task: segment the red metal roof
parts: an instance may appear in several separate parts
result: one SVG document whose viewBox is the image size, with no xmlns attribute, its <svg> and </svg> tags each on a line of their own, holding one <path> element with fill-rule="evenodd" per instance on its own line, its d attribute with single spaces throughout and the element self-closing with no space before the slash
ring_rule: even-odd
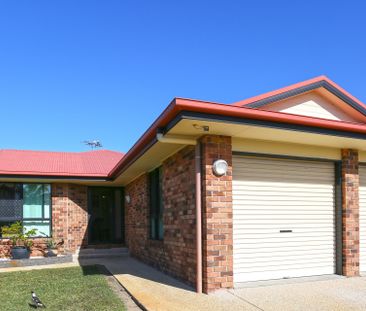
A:
<svg viewBox="0 0 366 311">
<path fill-rule="evenodd" d="M 41 176 L 62 176 L 85 177 L 107 177 L 109 173 L 122 158 L 124 155 L 123 153 L 106 150 L 99 150 L 84 152 L 55 152 L 39 151 L 17 150 L 10 150 L 4 149 L 0 151 L 0 175 L 18 175 Z"/>
</svg>

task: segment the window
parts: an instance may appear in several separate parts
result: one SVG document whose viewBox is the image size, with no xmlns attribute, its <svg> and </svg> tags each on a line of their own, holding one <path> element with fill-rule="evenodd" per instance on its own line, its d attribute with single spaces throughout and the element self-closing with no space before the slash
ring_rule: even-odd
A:
<svg viewBox="0 0 366 311">
<path fill-rule="evenodd" d="M 51 186 L 48 184 L 34 184 L 0 183 L 0 228 L 4 225 L 8 225 L 17 221 L 21 221 L 27 230 L 35 228 L 37 230 L 37 236 L 51 236 L 51 224 L 50 220 L 51 216 Z"/>
<path fill-rule="evenodd" d="M 22 210 L 23 206 L 22 201 L 22 185 L 20 184 L 4 183 L 0 183 L 0 226 L 7 225 L 14 222 L 22 220 Z"/>
<path fill-rule="evenodd" d="M 162 188 L 162 167 L 156 169 L 149 174 L 150 194 L 150 238 L 156 240 L 162 240 L 164 235 L 163 218 L 163 211 Z"/>
<path fill-rule="evenodd" d="M 44 236 L 50 236 L 50 185 L 46 184 L 23 184 L 23 224 L 27 230 L 33 229 L 37 229 L 37 235 Z"/>
</svg>

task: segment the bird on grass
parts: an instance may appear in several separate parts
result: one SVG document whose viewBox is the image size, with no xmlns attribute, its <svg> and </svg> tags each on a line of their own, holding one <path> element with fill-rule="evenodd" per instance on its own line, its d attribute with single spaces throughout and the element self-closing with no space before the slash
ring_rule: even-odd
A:
<svg viewBox="0 0 366 311">
<path fill-rule="evenodd" d="M 32 300 L 33 304 L 32 305 L 36 308 L 46 308 L 46 307 L 37 296 L 35 292 L 33 291 L 31 291 Z"/>
</svg>

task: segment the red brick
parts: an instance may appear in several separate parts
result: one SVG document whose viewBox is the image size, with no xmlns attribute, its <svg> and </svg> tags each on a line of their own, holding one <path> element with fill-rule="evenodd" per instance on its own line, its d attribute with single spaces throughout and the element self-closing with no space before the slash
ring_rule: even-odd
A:
<svg viewBox="0 0 366 311">
<path fill-rule="evenodd" d="M 126 205 L 126 241 L 131 255 L 169 274 L 182 280 L 191 285 L 195 285 L 196 279 L 196 252 L 195 241 L 196 237 L 195 222 L 195 150 L 193 146 L 188 146 L 178 152 L 166 160 L 162 163 L 163 181 L 164 223 L 164 241 L 153 241 L 149 239 L 149 194 L 148 175 L 144 174 L 127 186 L 125 192 L 131 197 L 131 202 Z"/>
<path fill-rule="evenodd" d="M 210 136 L 205 136 L 201 139 L 202 149 L 202 181 L 203 189 L 202 193 L 203 211 L 203 254 L 211 254 L 215 251 L 215 256 L 204 256 L 203 261 L 203 289 L 205 293 L 222 288 L 233 288 L 233 281 L 227 278 L 233 274 L 232 255 L 232 171 L 231 165 L 232 161 L 231 138 L 223 136 Z M 219 177 L 214 175 L 212 171 L 212 163 L 218 159 L 223 159 L 227 161 L 229 165 L 229 169 L 226 175 Z M 220 273 L 219 276 L 212 277 L 212 267 L 214 267 L 214 273 Z"/>
<path fill-rule="evenodd" d="M 344 149 L 342 151 L 342 211 L 343 233 L 342 231 L 343 249 L 342 251 L 343 255 L 343 275 L 348 276 L 358 276 L 359 274 L 359 227 L 359 186 L 358 157 L 358 153 L 356 150 Z"/>
</svg>

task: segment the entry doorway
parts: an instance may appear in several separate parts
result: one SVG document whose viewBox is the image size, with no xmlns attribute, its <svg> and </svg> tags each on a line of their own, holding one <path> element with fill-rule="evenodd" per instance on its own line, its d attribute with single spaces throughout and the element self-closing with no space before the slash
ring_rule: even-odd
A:
<svg viewBox="0 0 366 311">
<path fill-rule="evenodd" d="M 123 194 L 123 189 L 119 188 L 105 187 L 89 187 L 88 192 L 88 211 L 89 215 L 88 232 L 88 245 L 105 244 L 120 244 L 124 243 L 124 217 Z"/>
</svg>

